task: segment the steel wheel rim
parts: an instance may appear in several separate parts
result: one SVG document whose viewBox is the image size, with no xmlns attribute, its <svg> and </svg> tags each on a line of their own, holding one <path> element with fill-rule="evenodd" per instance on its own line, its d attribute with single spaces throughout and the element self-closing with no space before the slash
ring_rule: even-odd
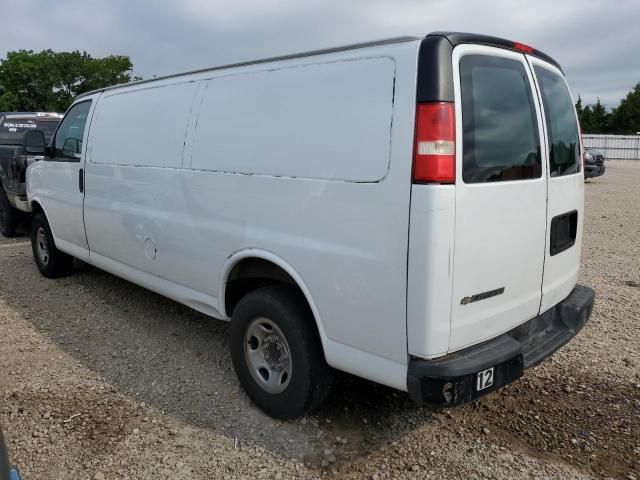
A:
<svg viewBox="0 0 640 480">
<path fill-rule="evenodd" d="M 260 387 L 265 391 L 272 394 L 282 393 L 289 385 L 292 374 L 292 363 L 291 352 L 286 338 L 279 327 L 271 320 L 263 317 L 259 317 L 252 320 L 245 332 L 244 345 L 245 362 L 253 378 Z"/>
<path fill-rule="evenodd" d="M 46 233 L 43 227 L 39 227 L 36 234 L 36 249 L 39 259 L 42 264 L 46 266 L 49 260 L 49 248 Z"/>
</svg>

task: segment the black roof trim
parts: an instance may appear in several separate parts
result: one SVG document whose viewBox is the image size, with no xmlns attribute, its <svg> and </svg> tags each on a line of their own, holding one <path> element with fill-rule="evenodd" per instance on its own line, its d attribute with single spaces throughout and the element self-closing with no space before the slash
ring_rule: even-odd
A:
<svg viewBox="0 0 640 480">
<path fill-rule="evenodd" d="M 460 32 L 435 32 L 428 35 L 429 36 L 437 36 L 446 38 L 451 43 L 453 47 L 463 44 L 477 44 L 497 47 L 516 51 L 522 53 L 521 51 L 516 49 L 515 46 L 516 42 L 507 39 L 485 35 Z M 537 49 L 533 49 L 532 55 L 537 57 L 552 64 L 562 71 L 560 64 L 553 58 Z"/>
<path fill-rule="evenodd" d="M 501 48 L 523 53 L 515 48 L 516 42 L 496 37 L 476 34 L 453 32 L 435 32 L 426 36 L 421 43 L 419 54 L 418 67 L 417 102 L 454 102 L 454 91 L 452 59 L 453 50 L 456 46 L 464 44 L 486 45 Z M 560 65 L 552 58 L 538 50 L 533 49 L 531 54 L 552 64 L 562 71 Z"/>
<path fill-rule="evenodd" d="M 102 92 L 130 86 L 145 84 L 168 79 L 226 69 L 274 62 L 340 52 L 377 46 L 421 40 L 423 36 L 403 36 L 398 37 L 331 48 L 304 52 L 249 61 L 229 64 L 200 69 L 158 77 L 122 84 L 112 86 L 87 92 L 76 97 L 76 100 L 86 96 Z"/>
<path fill-rule="evenodd" d="M 421 44 L 418 56 L 417 79 L 417 103 L 432 102 L 454 102 L 454 91 L 452 57 L 453 45 L 444 36 L 436 35 L 430 35 L 425 37 Z"/>
</svg>

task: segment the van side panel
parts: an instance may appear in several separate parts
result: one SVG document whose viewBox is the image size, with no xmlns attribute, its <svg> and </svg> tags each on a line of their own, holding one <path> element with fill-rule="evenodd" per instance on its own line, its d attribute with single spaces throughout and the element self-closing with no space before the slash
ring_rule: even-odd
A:
<svg viewBox="0 0 640 480">
<path fill-rule="evenodd" d="M 185 111 L 191 110 L 190 119 L 172 125 L 186 140 L 184 166 L 176 168 L 87 163 L 85 212 L 90 248 L 102 267 L 121 275 L 126 269 L 116 269 L 115 261 L 185 288 L 172 297 L 188 305 L 211 297 L 211 311 L 219 307 L 226 263 L 238 252 L 251 249 L 267 252 L 283 260 L 303 280 L 315 304 L 326 358 L 330 366 L 406 391 L 407 346 L 406 329 L 407 251 L 415 105 L 418 40 L 407 42 L 197 74 L 188 78 L 200 84 Z M 96 159 L 115 158 L 116 145 L 98 141 L 92 148 Z M 160 142 L 147 142 L 144 158 L 162 154 Z M 108 115 L 128 116 L 137 106 L 133 100 Z M 146 275 L 129 276 L 135 282 L 160 290 Z M 175 108 L 165 104 L 163 88 L 155 88 L 157 108 Z M 251 100 L 246 101 L 230 88 L 241 88 Z M 99 121 L 91 135 L 101 136 Z M 235 101 L 224 104 L 227 94 Z M 122 91 L 134 91 L 137 87 L 124 87 Z"/>
<path fill-rule="evenodd" d="M 100 106 L 96 112 L 91 140 L 92 152 L 90 161 L 95 164 L 158 167 L 177 167 L 181 165 L 186 127 L 197 86 L 197 82 L 193 82 L 142 88 L 132 90 L 105 92 L 100 99 Z"/>
<path fill-rule="evenodd" d="M 395 69 L 394 61 L 386 57 L 353 61 L 329 62 L 215 78 L 209 81 L 198 116 L 191 163 L 191 168 L 199 170 L 352 181 L 378 181 L 386 175 L 389 162 L 390 127 L 392 116 Z"/>
<path fill-rule="evenodd" d="M 101 255 L 149 274 L 157 274 L 158 257 L 150 259 L 150 251 L 158 246 L 154 244 L 168 225 L 164 210 L 159 210 L 162 195 L 170 200 L 175 193 L 176 168 L 181 165 L 188 120 L 197 87 L 196 81 L 104 93 L 98 102 L 88 141 L 86 173 L 85 218 L 86 235 L 92 255 Z"/>
<path fill-rule="evenodd" d="M 451 185 L 424 185 L 414 184 L 412 188 L 408 266 L 407 321 L 408 353 L 423 358 L 430 358 L 446 354 L 448 350 L 450 335 L 451 298 L 453 283 L 453 262 L 455 227 L 455 187 Z"/>
</svg>

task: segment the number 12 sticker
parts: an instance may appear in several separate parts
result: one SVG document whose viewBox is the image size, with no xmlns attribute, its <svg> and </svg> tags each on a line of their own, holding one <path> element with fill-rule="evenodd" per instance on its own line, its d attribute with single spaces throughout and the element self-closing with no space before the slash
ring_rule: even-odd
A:
<svg viewBox="0 0 640 480">
<path fill-rule="evenodd" d="M 494 382 L 494 367 L 490 368 L 482 371 L 477 374 L 477 391 L 483 390 L 493 386 Z"/>
</svg>

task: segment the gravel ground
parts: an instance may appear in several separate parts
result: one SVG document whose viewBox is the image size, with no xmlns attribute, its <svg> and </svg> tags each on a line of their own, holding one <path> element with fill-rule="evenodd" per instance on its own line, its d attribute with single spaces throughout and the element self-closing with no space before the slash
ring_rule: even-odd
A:
<svg viewBox="0 0 640 480">
<path fill-rule="evenodd" d="M 416 407 L 401 393 L 344 375 L 326 405 L 314 415 L 295 422 L 276 422 L 257 411 L 241 392 L 231 366 L 227 344 L 227 326 L 96 269 L 81 265 L 73 276 L 51 282 L 38 275 L 26 237 L 0 240 L 0 421 L 7 437 L 12 458 L 26 479 L 74 479 L 347 478 L 351 479 L 416 478 L 613 478 L 640 479 L 640 163 L 608 162 L 606 176 L 586 183 L 586 224 L 581 282 L 596 289 L 597 301 L 591 322 L 572 343 L 512 385 L 467 406 L 447 411 Z"/>
</svg>

